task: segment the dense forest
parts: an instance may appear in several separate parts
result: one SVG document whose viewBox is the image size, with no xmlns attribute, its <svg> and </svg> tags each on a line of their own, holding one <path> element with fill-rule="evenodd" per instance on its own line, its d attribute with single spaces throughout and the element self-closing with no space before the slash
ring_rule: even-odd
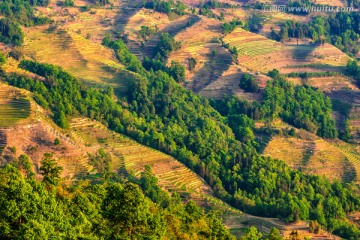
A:
<svg viewBox="0 0 360 240">
<path fill-rule="evenodd" d="M 303 37 L 311 38 L 316 43 L 321 43 L 328 42 L 350 55 L 355 55 L 360 50 L 356 43 L 357 43 L 360 34 L 359 27 L 360 20 L 358 12 L 340 12 L 336 14 L 325 16 L 319 16 L 313 17 L 309 23 L 302 23 L 291 20 L 286 21 L 281 27 L 280 31 L 276 33 L 273 29 L 271 35 L 272 38 L 279 41 L 285 41 L 289 38 L 305 38 Z"/>
<path fill-rule="evenodd" d="M 254 145 L 252 129 L 253 123 L 251 119 L 234 109 L 230 109 L 236 116 L 222 116 L 205 100 L 185 89 L 164 71 L 147 71 L 134 55 L 129 53 L 122 40 L 112 41 L 105 39 L 105 44 L 113 48 L 119 60 L 129 69 L 139 74 L 134 78 L 127 94 L 118 103 L 112 100 L 113 89 L 101 91 L 85 87 L 75 78 L 56 66 L 23 60 L 19 66 L 46 78 L 44 82 L 16 75 L 7 76 L 8 83 L 34 92 L 34 98 L 43 106 L 48 107 L 54 112 L 54 120 L 62 127 L 67 127 L 67 117 L 77 115 L 83 115 L 99 120 L 114 130 L 127 135 L 146 145 L 170 154 L 195 171 L 213 187 L 216 195 L 239 209 L 259 216 L 278 217 L 290 222 L 300 220 L 316 220 L 328 230 L 348 239 L 357 239 L 360 231 L 345 220 L 347 213 L 360 209 L 360 198 L 352 189 L 353 185 L 344 185 L 338 182 L 332 183 L 324 178 L 316 176 L 310 176 L 298 171 L 292 170 L 283 162 L 258 156 Z M 289 121 L 287 111 L 298 111 L 302 114 L 299 118 L 319 125 L 319 130 L 332 125 L 328 115 L 329 102 L 318 91 L 306 86 L 299 88 L 285 84 L 274 70 L 270 75 L 274 80 L 269 82 L 266 92 L 264 116 L 280 116 Z M 304 101 L 319 101 L 319 113 L 305 107 Z M 293 106 L 284 105 L 284 99 L 294 95 Z M 321 130 L 321 134 L 333 134 L 333 131 Z M 242 121 L 245 125 L 237 126 L 236 121 Z M 285 94 L 284 88 L 291 90 L 289 94 Z M 273 96 L 272 92 L 280 92 Z M 257 112 L 248 108 L 249 112 Z"/>
<path fill-rule="evenodd" d="M 56 161 L 51 158 L 51 154 L 45 154 L 40 171 L 43 177 L 41 182 L 35 179 L 35 175 L 32 171 L 33 167 L 26 156 L 22 155 L 0 169 L 0 239 L 7 239 L 157 239 L 235 239 L 223 225 L 213 212 L 205 213 L 192 201 L 183 204 L 180 197 L 175 194 L 171 197 L 157 185 L 157 181 L 148 166 L 140 178 L 130 182 L 118 181 L 107 181 L 102 183 L 94 184 L 84 181 L 70 187 L 60 184 L 57 180 L 62 168 L 56 165 Z"/>
<path fill-rule="evenodd" d="M 299 128 L 301 128 L 325 138 L 337 138 L 337 132 L 335 122 L 331 117 L 332 106 L 330 99 L 323 94 L 320 90 L 306 85 L 304 86 L 296 86 L 282 77 L 277 70 L 273 70 L 268 74 L 275 80 L 268 82 L 264 92 L 264 104 L 262 108 L 265 119 L 271 120 L 278 116 L 279 116 L 285 121 Z"/>
<path fill-rule="evenodd" d="M 288 82 L 285 77 L 281 75 L 276 69 L 268 73 L 274 79 L 268 82 L 263 94 L 263 101 L 259 103 L 255 102 L 250 104 L 234 97 L 224 98 L 221 100 L 211 101 L 211 105 L 223 115 L 228 117 L 235 114 L 245 114 L 253 120 L 261 120 L 265 122 L 272 121 L 279 117 L 284 121 L 296 127 L 301 128 L 325 138 L 336 138 L 338 135 L 334 120 L 331 116 L 332 106 L 330 99 L 323 94 L 320 90 L 307 85 L 301 86 L 302 85 L 295 86 L 295 84 Z M 239 86 L 247 91 L 252 92 L 257 91 L 258 87 L 256 82 L 253 76 L 245 73 L 240 80 Z"/>
</svg>

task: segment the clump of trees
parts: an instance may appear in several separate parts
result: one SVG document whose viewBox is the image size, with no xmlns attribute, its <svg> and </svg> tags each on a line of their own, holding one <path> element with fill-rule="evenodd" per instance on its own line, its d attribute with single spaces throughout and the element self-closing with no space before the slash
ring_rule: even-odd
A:
<svg viewBox="0 0 360 240">
<path fill-rule="evenodd" d="M 0 53 L 0 66 L 5 63 L 6 63 L 6 59 L 7 60 L 5 55 L 1 52 Z"/>
<path fill-rule="evenodd" d="M 147 1 L 144 6 L 144 7 L 149 9 L 153 9 L 156 11 L 168 14 L 173 12 L 179 15 L 183 15 L 185 14 L 186 6 L 183 2 L 179 1 L 169 1 L 157 0 L 153 0 L 151 1 Z"/>
<path fill-rule="evenodd" d="M 357 61 L 355 60 L 349 60 L 346 67 L 346 73 L 351 76 L 357 81 L 357 85 L 360 86 L 360 68 Z"/>
<path fill-rule="evenodd" d="M 188 69 L 190 72 L 194 71 L 194 70 L 196 66 L 197 62 L 195 58 L 192 57 L 188 59 Z"/>
<path fill-rule="evenodd" d="M 94 167 L 97 172 L 105 177 L 107 177 L 111 174 L 112 170 L 111 166 L 112 160 L 112 156 L 108 153 L 102 148 L 100 149 L 99 149 L 97 153 L 93 154 L 89 154 L 90 164 Z"/>
<path fill-rule="evenodd" d="M 160 35 L 160 40 L 154 50 L 154 58 L 150 60 L 150 59 L 146 57 L 143 62 L 143 67 L 147 70 L 159 71 L 160 70 L 165 72 L 175 79 L 179 83 L 185 82 L 185 67 L 178 62 L 173 60 L 170 65 L 171 66 L 166 66 L 166 62 L 168 57 L 171 52 L 180 49 L 181 45 L 181 42 L 176 42 L 174 38 L 167 33 L 164 33 Z"/>
<path fill-rule="evenodd" d="M 222 8 L 234 8 L 238 7 L 238 5 L 234 5 L 229 3 L 226 3 L 214 0 L 209 0 L 211 1 L 207 1 L 204 3 L 205 2 L 200 2 L 198 6 L 200 8 L 207 7 L 211 9 Z"/>
<path fill-rule="evenodd" d="M 168 58 L 171 51 L 175 51 L 181 48 L 181 43 L 176 41 L 175 40 L 174 38 L 167 33 L 162 33 L 160 36 L 160 40 L 154 50 L 154 57 L 163 61 Z"/>
<path fill-rule="evenodd" d="M 277 33 L 272 29 L 271 37 L 276 40 L 281 41 L 285 41 L 290 38 L 296 38 L 300 39 L 305 37 L 310 38 L 316 43 L 322 44 L 325 42 L 329 42 L 344 52 L 350 55 L 355 55 L 359 50 L 358 43 L 360 31 L 358 27 L 359 21 L 359 15 L 355 12 L 339 12 L 339 13 L 326 16 L 319 16 L 313 17 L 309 23 L 302 23 L 291 20 L 286 21 L 281 27 L 280 31 Z"/>
<path fill-rule="evenodd" d="M 0 41 L 6 43 L 12 43 L 16 45 L 20 45 L 23 43 L 24 39 L 24 34 L 21 29 L 19 24 L 15 22 L 10 20 L 10 19 L 3 18 L 1 19 L 0 20 Z"/>
<path fill-rule="evenodd" d="M 49 153 L 45 153 L 44 156 L 44 157 L 41 162 L 41 167 L 39 168 L 39 172 L 43 177 L 43 181 L 45 184 L 52 185 L 58 185 L 58 180 L 59 182 L 61 171 L 62 173 L 63 168 L 57 164 L 56 160 L 53 158 L 53 154 Z"/>
<path fill-rule="evenodd" d="M 225 22 L 222 26 L 222 33 L 226 35 L 230 33 L 235 30 L 236 27 L 239 26 L 243 26 L 243 22 L 234 18 L 230 23 Z"/>
<path fill-rule="evenodd" d="M 147 39 L 153 35 L 158 32 L 158 28 L 157 26 L 153 27 L 145 26 L 141 26 L 141 28 L 139 32 L 140 37 L 145 41 L 147 41 Z"/>
<path fill-rule="evenodd" d="M 248 92 L 257 92 L 259 88 L 258 84 L 255 79 L 254 76 L 250 75 L 251 74 L 244 73 L 241 78 L 240 80 L 239 87 L 243 89 Z"/>
<path fill-rule="evenodd" d="M 73 0 L 65 0 L 64 2 L 64 6 L 69 7 L 74 7 L 75 4 Z"/>
<path fill-rule="evenodd" d="M 266 20 L 266 16 L 264 14 L 260 13 L 253 13 L 249 18 L 247 22 L 248 24 L 248 29 L 253 32 L 258 32 L 262 29 L 264 25 Z"/>
</svg>

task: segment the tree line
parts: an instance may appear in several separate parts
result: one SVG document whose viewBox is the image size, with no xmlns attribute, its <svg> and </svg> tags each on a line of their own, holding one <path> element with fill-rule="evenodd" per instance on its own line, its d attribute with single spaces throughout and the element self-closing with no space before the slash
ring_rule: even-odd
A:
<svg viewBox="0 0 360 240">
<path fill-rule="evenodd" d="M 144 5 L 144 7 L 149 9 L 153 9 L 156 11 L 168 14 L 173 12 L 179 15 L 184 15 L 186 14 L 185 10 L 187 9 L 186 5 L 183 2 L 179 1 L 169 1 L 157 0 L 153 0 L 151 1 L 147 1 Z"/>
<path fill-rule="evenodd" d="M 344 52 L 352 56 L 356 54 L 359 50 L 357 43 L 360 31 L 359 29 L 360 17 L 357 12 L 339 12 L 339 13 L 326 16 L 319 16 L 313 17 L 309 23 L 302 23 L 291 20 L 286 21 L 281 27 L 280 32 L 271 31 L 271 38 L 280 41 L 285 41 L 290 38 L 298 38 L 300 39 L 305 37 L 310 38 L 316 43 L 320 43 L 329 42 Z"/>
</svg>

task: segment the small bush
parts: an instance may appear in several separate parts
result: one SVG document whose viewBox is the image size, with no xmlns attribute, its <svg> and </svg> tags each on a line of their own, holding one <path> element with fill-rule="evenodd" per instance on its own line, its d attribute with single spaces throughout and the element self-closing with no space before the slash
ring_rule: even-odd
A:
<svg viewBox="0 0 360 240">
<path fill-rule="evenodd" d="M 54 145 L 58 146 L 59 145 L 62 143 L 60 142 L 59 138 L 56 138 L 54 141 Z"/>
<path fill-rule="evenodd" d="M 243 89 L 247 92 L 257 92 L 259 88 L 259 87 L 253 76 L 249 74 L 245 73 L 242 77 L 240 81 L 239 87 Z"/>
</svg>

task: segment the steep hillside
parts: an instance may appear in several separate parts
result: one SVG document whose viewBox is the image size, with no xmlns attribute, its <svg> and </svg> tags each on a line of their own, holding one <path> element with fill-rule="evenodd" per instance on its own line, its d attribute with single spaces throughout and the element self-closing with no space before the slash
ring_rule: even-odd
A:
<svg viewBox="0 0 360 240">
<path fill-rule="evenodd" d="M 221 98 L 226 95 L 230 95 L 233 94 L 241 99 L 244 99 L 250 101 L 261 100 L 262 96 L 261 92 L 252 93 L 250 92 L 246 92 L 239 87 L 240 80 L 244 73 L 242 70 L 244 69 L 237 65 L 231 65 L 228 70 L 224 71 L 221 76 L 211 83 L 203 88 L 199 93 L 202 96 L 208 98 Z M 255 80 L 259 85 L 261 91 L 266 87 L 266 83 L 270 78 L 264 75 L 255 75 Z"/>
<path fill-rule="evenodd" d="M 268 233 L 272 227 L 278 227 L 286 236 L 293 230 L 299 230 L 303 236 L 309 236 L 308 225 L 304 222 L 293 224 L 286 224 L 275 219 L 261 218 L 242 213 L 214 197 L 211 188 L 199 177 L 182 164 L 173 158 L 156 150 L 143 146 L 124 136 L 113 132 L 100 123 L 84 118 L 76 118 L 72 120 L 70 129 L 64 130 L 56 126 L 49 117 L 48 112 L 36 104 L 27 91 L 1 84 L 2 96 L 1 106 L 8 105 L 9 94 L 21 94 L 28 101 L 31 111 L 24 115 L 24 121 L 13 122 L 0 130 L 1 148 L 6 150 L 1 154 L 11 161 L 11 156 L 17 157 L 24 153 L 29 156 L 34 167 L 33 171 L 37 173 L 41 165 L 40 161 L 45 153 L 51 152 L 59 165 L 64 168 L 62 175 L 64 183 L 71 184 L 77 177 L 95 179 L 99 177 L 90 162 L 88 154 L 93 154 L 101 148 L 112 155 L 112 168 L 115 173 L 125 176 L 133 172 L 137 177 L 147 164 L 152 166 L 155 175 L 159 180 L 160 186 L 170 192 L 177 192 L 186 200 L 194 200 L 206 209 L 218 210 L 220 216 L 233 233 L 239 236 L 249 226 L 256 226 L 263 232 Z M 53 143 L 57 137 L 60 141 L 60 146 Z M 11 147 L 16 147 L 15 152 Z M 320 232 L 319 236 L 324 235 Z"/>
<path fill-rule="evenodd" d="M 5 85 L 0 83 L 0 97 L 1 99 L 0 108 L 5 110 L 0 112 L 1 121 L 0 130 L 2 138 L 1 147 L 5 149 L 3 156 L 8 155 L 17 157 L 24 153 L 29 156 L 37 170 L 40 166 L 40 162 L 45 153 L 52 152 L 60 165 L 64 167 L 63 177 L 67 180 L 73 180 L 74 176 L 82 169 L 86 169 L 87 172 L 93 168 L 88 163 L 87 153 L 93 152 L 95 149 L 88 148 L 68 137 L 68 134 L 55 125 L 49 117 L 47 112 L 35 103 L 29 92 Z M 56 138 L 60 139 L 61 145 L 58 146 L 53 143 Z M 12 147 L 16 148 L 16 152 L 10 152 Z M 17 99 L 12 100 L 12 96 L 16 96 Z M 6 96 L 7 103 L 4 101 Z"/>
<path fill-rule="evenodd" d="M 25 54 L 29 57 L 40 62 L 45 62 L 55 64 L 61 66 L 85 82 L 90 85 L 98 86 L 104 83 L 115 85 L 122 84 L 116 80 L 123 75 L 122 74 L 124 67 L 118 63 L 112 52 L 99 44 L 93 42 L 83 37 L 79 34 L 73 32 L 67 31 L 63 28 L 59 27 L 54 29 L 34 28 L 30 28 L 26 29 L 26 37 L 24 46 Z M 56 57 L 54 57 L 54 52 L 56 52 Z"/>
<path fill-rule="evenodd" d="M 154 54 L 154 49 L 159 41 L 161 33 L 167 33 L 171 36 L 175 36 L 179 32 L 189 27 L 198 21 L 199 17 L 195 15 L 189 15 L 179 16 L 174 19 L 170 19 L 166 14 L 153 11 L 154 10 L 141 9 L 134 15 L 129 19 L 124 28 L 124 33 L 127 39 L 127 45 L 130 51 L 134 54 L 141 60 L 145 57 L 152 58 Z M 157 29 L 153 34 L 144 39 L 140 36 L 139 32 L 142 26 Z"/>
<path fill-rule="evenodd" d="M 187 68 L 186 73 L 186 87 L 196 92 L 198 92 L 206 86 L 221 76 L 223 72 L 227 70 L 232 63 L 231 55 L 226 49 L 222 47 L 219 38 L 221 35 L 221 27 L 222 23 L 217 20 L 203 17 L 197 23 L 176 35 L 175 37 L 176 41 L 180 41 L 182 45 L 181 49 L 171 54 L 168 60 L 169 63 L 174 60 L 178 61 Z M 195 59 L 196 63 L 194 70 L 188 68 L 190 58 Z"/>
</svg>

